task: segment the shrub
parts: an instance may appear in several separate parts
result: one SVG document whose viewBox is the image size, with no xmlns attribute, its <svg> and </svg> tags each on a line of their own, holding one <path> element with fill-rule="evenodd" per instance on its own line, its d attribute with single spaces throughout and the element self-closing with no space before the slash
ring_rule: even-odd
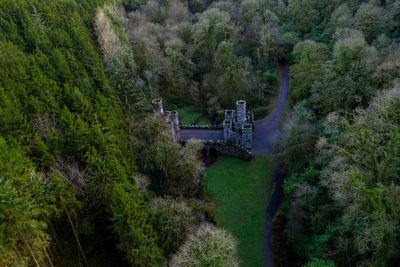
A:
<svg viewBox="0 0 400 267">
<path fill-rule="evenodd" d="M 144 1 L 138 0 L 123 0 L 123 5 L 125 8 L 127 12 L 136 11 Z"/>
<path fill-rule="evenodd" d="M 137 159 L 137 164 L 140 170 L 143 174 L 148 175 L 152 183 L 150 188 L 155 191 L 162 194 L 166 194 L 174 196 L 181 196 L 187 194 L 189 189 L 193 186 L 194 177 L 198 176 L 203 168 L 200 159 L 200 152 L 201 148 L 195 143 L 190 142 L 184 147 L 173 141 L 170 128 L 166 124 L 151 115 L 145 119 L 135 124 L 133 134 L 133 139 L 137 153 L 140 155 Z"/>
<path fill-rule="evenodd" d="M 265 107 L 260 107 L 256 108 L 253 112 L 254 112 L 254 116 L 256 120 L 259 119 L 261 119 L 265 117 L 268 113 L 268 109 Z"/>
<path fill-rule="evenodd" d="M 168 256 L 175 252 L 183 243 L 188 235 L 194 227 L 195 223 L 195 219 L 193 215 L 192 210 L 184 200 L 176 200 L 168 197 L 166 198 L 153 198 L 149 204 L 150 213 L 154 216 L 154 228 L 158 233 L 159 246 L 164 249 L 165 256 Z"/>
<path fill-rule="evenodd" d="M 170 266 L 174 267 L 177 266 L 208 266 L 231 267 L 239 266 L 239 263 L 237 259 L 237 242 L 233 236 L 225 230 L 216 227 L 210 224 L 202 224 L 194 234 L 190 235 L 184 245 L 179 249 L 178 253 L 173 256 L 170 262 Z"/>
<path fill-rule="evenodd" d="M 254 106 L 264 106 L 268 104 L 268 100 L 265 96 L 261 95 L 254 95 L 256 96 L 252 96 L 249 100 L 249 102 L 248 100 L 249 105 Z"/>
</svg>

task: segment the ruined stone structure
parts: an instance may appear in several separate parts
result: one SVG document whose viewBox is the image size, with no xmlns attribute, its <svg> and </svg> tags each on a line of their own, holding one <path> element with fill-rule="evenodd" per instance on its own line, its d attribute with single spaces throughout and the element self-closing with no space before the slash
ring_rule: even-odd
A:
<svg viewBox="0 0 400 267">
<path fill-rule="evenodd" d="M 157 98 L 159 99 L 154 99 L 152 102 L 153 110 L 155 114 L 156 115 L 163 118 L 167 124 L 170 128 L 172 137 L 174 141 L 179 141 L 179 135 L 180 129 L 178 113 L 177 111 L 164 111 L 162 103 L 162 99 Z"/>
<path fill-rule="evenodd" d="M 252 142 L 254 123 L 254 116 L 252 111 L 246 111 L 246 103 L 243 99 L 236 102 L 236 110 L 226 110 L 222 128 L 218 126 L 194 125 L 191 126 L 187 125 L 182 126 L 182 130 L 179 124 L 178 111 L 165 111 L 163 108 L 161 99 L 154 99 L 152 102 L 154 113 L 161 118 L 163 118 L 170 127 L 174 141 L 179 141 L 181 137 L 180 133 L 182 132 L 183 140 L 194 137 L 206 141 L 219 141 L 218 145 L 233 146 L 231 145 L 237 146 L 238 150 L 243 149 L 247 154 L 252 146 Z"/>
<path fill-rule="evenodd" d="M 252 135 L 254 124 L 254 116 L 252 111 L 246 111 L 246 102 L 243 100 L 238 100 L 236 103 L 236 110 L 225 110 L 225 118 L 223 123 L 224 133 L 224 142 L 232 142 L 239 146 L 242 146 L 250 150 L 252 146 Z"/>
</svg>

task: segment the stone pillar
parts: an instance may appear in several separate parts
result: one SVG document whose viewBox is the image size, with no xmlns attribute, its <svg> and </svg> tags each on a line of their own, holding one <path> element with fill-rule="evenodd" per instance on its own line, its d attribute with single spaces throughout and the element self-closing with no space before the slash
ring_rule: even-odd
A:
<svg viewBox="0 0 400 267">
<path fill-rule="evenodd" d="M 153 109 L 154 113 L 160 115 L 164 113 L 163 109 L 162 100 L 163 99 L 158 98 L 156 100 L 155 98 L 152 102 Z"/>
<path fill-rule="evenodd" d="M 180 127 L 179 120 L 179 116 L 178 112 L 174 110 L 170 112 L 170 118 L 173 125 L 174 135 L 175 133 L 175 139 L 178 140 L 179 140 L 180 136 L 179 137 Z"/>
<path fill-rule="evenodd" d="M 237 119 L 235 119 L 239 122 L 245 122 L 246 118 L 246 102 L 243 100 L 238 100 L 236 103 L 237 115 Z"/>
</svg>

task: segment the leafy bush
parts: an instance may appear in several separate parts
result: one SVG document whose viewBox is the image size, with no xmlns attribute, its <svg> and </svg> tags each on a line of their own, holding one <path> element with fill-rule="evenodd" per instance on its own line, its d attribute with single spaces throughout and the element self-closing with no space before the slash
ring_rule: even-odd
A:
<svg viewBox="0 0 400 267">
<path fill-rule="evenodd" d="M 173 141 L 170 128 L 164 122 L 150 115 L 145 119 L 133 125 L 134 131 L 133 139 L 136 152 L 141 156 L 137 158 L 137 165 L 141 173 L 148 175 L 151 181 L 150 189 L 162 194 L 166 194 L 174 196 L 183 196 L 188 194 L 188 190 L 193 187 L 194 178 L 199 175 L 203 167 L 200 158 L 200 151 L 203 143 L 194 141 L 187 143 L 185 147 Z"/>
<path fill-rule="evenodd" d="M 144 1 L 142 0 L 123 0 L 123 5 L 128 12 L 135 11 L 139 8 L 141 4 L 143 4 Z"/>
<path fill-rule="evenodd" d="M 291 172 L 298 172 L 302 171 L 312 157 L 314 150 L 314 144 L 316 141 L 316 131 L 312 112 L 300 104 L 298 104 L 294 109 L 284 127 L 285 134 L 287 135 L 284 151 L 285 165 Z"/>
<path fill-rule="evenodd" d="M 161 250 L 156 243 L 157 237 L 152 227 L 149 223 L 149 219 L 148 215 L 145 211 L 145 201 L 137 191 L 137 190 L 132 184 L 127 183 L 114 186 L 111 198 L 112 203 L 111 206 L 113 213 L 113 229 L 119 238 L 118 248 L 125 253 L 125 255 L 131 265 L 140 266 L 162 266 L 165 261 Z"/>
<path fill-rule="evenodd" d="M 268 108 L 264 107 L 259 107 L 253 110 L 254 116 L 256 120 L 264 118 L 268 113 L 269 113 Z"/>
<path fill-rule="evenodd" d="M 151 200 L 149 204 L 150 212 L 154 218 L 154 228 L 159 234 L 158 242 L 160 247 L 163 248 L 166 257 L 168 257 L 178 249 L 184 242 L 188 234 L 194 230 L 195 224 L 195 219 L 193 215 L 192 210 L 184 200 L 175 200 L 168 197 L 166 198 L 156 198 Z"/>
<path fill-rule="evenodd" d="M 239 266 L 237 258 L 237 250 L 236 252 L 237 241 L 227 231 L 218 228 L 210 224 L 202 224 L 194 234 L 190 235 L 185 243 L 173 257 L 170 262 L 170 266 L 176 267 L 179 266 L 213 266 L 230 267 Z"/>
</svg>

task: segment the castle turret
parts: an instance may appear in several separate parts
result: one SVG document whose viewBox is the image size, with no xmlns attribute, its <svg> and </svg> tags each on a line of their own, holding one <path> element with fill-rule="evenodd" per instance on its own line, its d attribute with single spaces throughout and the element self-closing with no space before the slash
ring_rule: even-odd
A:
<svg viewBox="0 0 400 267">
<path fill-rule="evenodd" d="M 225 110 L 225 119 L 229 120 L 233 120 L 234 114 L 234 110 Z"/>
<path fill-rule="evenodd" d="M 245 147 L 248 149 L 250 149 L 252 146 L 252 124 L 248 123 L 244 123 L 242 127 L 241 141 L 240 143 Z"/>
<path fill-rule="evenodd" d="M 170 130 L 174 141 L 178 141 L 180 136 L 180 129 L 178 113 L 177 111 L 165 111 L 163 110 L 162 99 L 159 98 L 152 100 L 152 104 L 155 115 L 159 115 L 160 120 L 162 117 L 166 123 L 168 127 L 168 131 Z"/>
<path fill-rule="evenodd" d="M 171 135 L 171 136 L 174 142 L 176 142 L 178 139 L 175 131 L 173 125 L 172 121 L 167 121 L 167 126 L 169 127 L 167 127 L 171 132 L 170 131 Z"/>
<path fill-rule="evenodd" d="M 163 100 L 159 98 L 152 100 L 152 104 L 154 112 L 155 113 L 160 115 L 164 113 L 163 108 L 162 101 Z"/>
<path fill-rule="evenodd" d="M 180 130 L 179 119 L 178 112 L 174 110 L 170 112 L 170 119 L 173 125 L 173 129 L 175 134 L 176 139 L 179 139 L 179 134 Z"/>
<path fill-rule="evenodd" d="M 236 103 L 237 115 L 236 120 L 239 122 L 245 122 L 246 120 L 246 102 L 243 100 L 238 100 Z"/>
<path fill-rule="evenodd" d="M 227 141 L 232 139 L 232 121 L 230 119 L 226 119 L 223 121 L 224 135 L 224 140 Z"/>
<path fill-rule="evenodd" d="M 168 122 L 172 122 L 171 119 L 171 112 L 169 111 L 165 111 L 164 113 L 163 111 L 163 116 L 165 120 L 165 122 L 170 123 Z"/>
</svg>

